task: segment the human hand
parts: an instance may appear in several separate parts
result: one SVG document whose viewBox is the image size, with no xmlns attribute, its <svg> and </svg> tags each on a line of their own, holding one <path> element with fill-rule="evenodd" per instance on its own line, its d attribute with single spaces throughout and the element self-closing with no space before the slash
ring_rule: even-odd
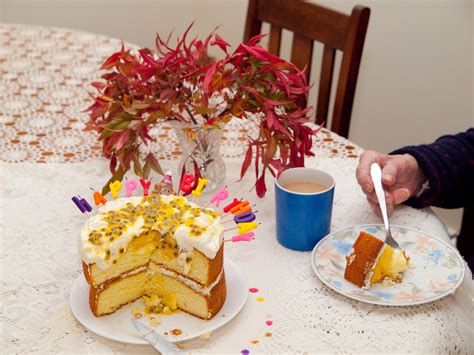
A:
<svg viewBox="0 0 474 355">
<path fill-rule="evenodd" d="M 369 202 L 378 216 L 381 216 L 380 208 L 378 203 L 370 173 L 370 166 L 374 163 L 378 163 L 382 169 L 382 184 L 384 188 L 388 215 L 392 214 L 395 205 L 400 204 L 418 192 L 426 179 L 415 158 L 409 154 L 399 155 L 388 155 L 379 153 L 375 151 L 365 151 L 360 158 L 359 164 L 356 170 L 356 178 L 363 191 L 367 196 Z"/>
</svg>

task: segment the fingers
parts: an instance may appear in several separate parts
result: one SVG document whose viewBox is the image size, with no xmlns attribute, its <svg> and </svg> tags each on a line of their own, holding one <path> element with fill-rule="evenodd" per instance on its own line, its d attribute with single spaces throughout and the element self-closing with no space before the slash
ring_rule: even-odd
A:
<svg viewBox="0 0 474 355">
<path fill-rule="evenodd" d="M 367 193 L 371 193 L 374 189 L 370 174 L 370 165 L 376 162 L 382 165 L 383 159 L 383 155 L 374 151 L 369 150 L 363 153 L 360 158 L 359 164 L 356 170 L 356 176 L 357 180 L 363 191 Z"/>
<path fill-rule="evenodd" d="M 368 195 L 367 198 L 367 199 L 374 211 L 377 216 L 382 217 L 381 211 L 378 202 L 374 202 Z M 394 210 L 394 205 L 392 204 L 387 203 L 386 205 L 387 207 L 387 215 L 390 216 L 391 216 Z"/>
<path fill-rule="evenodd" d="M 400 174 L 404 172 L 404 167 L 406 164 L 406 160 L 401 157 L 403 156 L 397 155 L 393 155 L 392 159 L 388 160 L 386 164 L 382 170 L 382 181 L 385 186 L 390 186 L 394 185 L 398 178 Z"/>
<path fill-rule="evenodd" d="M 397 189 L 391 192 L 391 194 L 393 197 L 393 204 L 396 205 L 400 204 L 407 200 L 410 196 L 411 194 L 409 189 L 405 188 L 399 188 L 401 189 Z"/>
<path fill-rule="evenodd" d="M 387 205 L 392 205 L 397 204 L 395 201 L 394 197 L 391 192 L 385 191 L 385 201 Z M 368 199 L 372 201 L 373 202 L 378 204 L 378 200 L 376 195 L 374 191 L 373 193 L 369 194 L 367 194 Z"/>
</svg>

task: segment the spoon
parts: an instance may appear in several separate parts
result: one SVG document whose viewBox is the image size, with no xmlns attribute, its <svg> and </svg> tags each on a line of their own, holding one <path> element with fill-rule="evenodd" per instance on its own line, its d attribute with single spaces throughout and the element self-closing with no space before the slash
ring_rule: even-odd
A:
<svg viewBox="0 0 474 355">
<path fill-rule="evenodd" d="M 377 198 L 381 211 L 384 223 L 385 229 L 386 234 L 385 243 L 396 249 L 400 249 L 399 245 L 396 240 L 392 237 L 391 233 L 390 226 L 388 219 L 386 202 L 385 198 L 385 194 L 382 185 L 382 172 L 381 168 L 378 163 L 373 163 L 370 168 L 371 177 L 373 182 Z"/>
</svg>

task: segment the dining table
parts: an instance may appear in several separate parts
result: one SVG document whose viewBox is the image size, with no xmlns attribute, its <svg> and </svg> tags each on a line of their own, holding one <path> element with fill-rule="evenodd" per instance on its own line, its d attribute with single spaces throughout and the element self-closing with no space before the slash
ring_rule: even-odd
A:
<svg viewBox="0 0 474 355">
<path fill-rule="evenodd" d="M 0 27 L 0 198 L 2 310 L 2 353 L 154 353 L 152 346 L 129 344 L 104 338 L 88 330 L 77 321 L 70 308 L 70 293 L 74 282 L 83 273 L 77 247 L 78 235 L 87 218 L 71 202 L 71 195 L 91 195 L 90 188 L 99 190 L 110 176 L 108 162 L 102 155 L 102 148 L 96 133 L 84 130 L 89 114 L 84 110 L 91 104 L 92 82 L 100 79 L 99 67 L 107 56 L 120 49 L 121 40 L 102 35 L 64 28 L 2 23 Z M 225 257 L 233 260 L 246 277 L 250 289 L 244 307 L 234 319 L 222 327 L 198 338 L 178 343 L 184 352 L 237 353 L 329 352 L 334 353 L 422 353 L 463 354 L 474 353 L 472 275 L 467 267 L 464 281 L 454 294 L 426 304 L 398 307 L 367 304 L 343 296 L 322 283 L 311 269 L 311 253 L 290 250 L 281 246 L 276 240 L 274 183 L 271 176 L 266 177 L 268 190 L 264 198 L 256 197 L 254 171 L 250 169 L 244 179 L 237 183 L 247 142 L 245 120 L 232 120 L 224 129 L 220 151 L 227 168 L 225 181 L 232 195 L 248 198 L 257 205 L 259 226 L 251 242 L 225 243 Z M 331 231 L 362 224 L 381 223 L 381 219 L 375 215 L 356 181 L 355 172 L 363 148 L 323 127 L 314 139 L 313 156 L 306 158 L 306 166 L 323 170 L 335 178 L 335 190 Z M 393 224 L 418 228 L 451 244 L 446 228 L 430 208 L 416 209 L 404 205 L 396 207 L 391 220 Z M 179 143 L 172 128 L 166 124 L 159 124 L 153 133 L 156 138 L 151 147 L 157 155 L 164 169 L 176 172 L 181 154 Z M 129 48 L 139 47 L 128 43 Z"/>
</svg>

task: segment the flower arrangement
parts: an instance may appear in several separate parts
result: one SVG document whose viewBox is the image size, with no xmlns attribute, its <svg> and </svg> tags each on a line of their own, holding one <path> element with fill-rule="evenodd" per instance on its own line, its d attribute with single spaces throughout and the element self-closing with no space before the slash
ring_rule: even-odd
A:
<svg viewBox="0 0 474 355">
<path fill-rule="evenodd" d="M 299 108 L 295 100 L 301 95 L 307 96 L 310 87 L 303 72 L 294 65 L 270 53 L 258 44 L 263 35 L 252 38 L 248 43 L 239 45 L 232 54 L 228 52 L 229 44 L 213 32 L 204 40 L 194 39 L 188 43 L 187 38 L 191 25 L 174 47 L 170 45 L 170 39 L 165 40 L 156 35 L 156 50 L 145 48 L 135 51 L 125 49 L 123 43 L 121 50 L 108 57 L 100 68 L 107 71 L 102 76 L 103 81 L 91 83 L 98 93 L 91 95 L 95 101 L 87 110 L 90 116 L 86 129 L 97 131 L 103 144 L 103 155 L 110 160 L 111 181 L 122 180 L 124 175 L 132 167 L 137 175 L 147 178 L 151 170 L 164 174 L 153 151 L 142 156 L 139 152 L 139 146 L 156 139 L 149 134 L 149 130 L 161 121 L 177 121 L 201 126 L 205 129 L 220 129 L 224 123 L 232 119 L 251 120 L 257 127 L 255 136 L 248 136 L 248 144 L 240 174 L 242 179 L 253 161 L 255 165 L 257 196 L 264 197 L 266 190 L 265 177 L 267 170 L 275 176 L 290 167 L 304 166 L 304 155 L 311 155 L 312 137 L 316 132 L 306 124 L 310 120 L 306 117 L 311 108 Z M 222 60 L 210 57 L 209 46 L 216 46 L 223 56 Z M 104 194 L 108 192 L 108 182 L 103 189 Z"/>
</svg>

